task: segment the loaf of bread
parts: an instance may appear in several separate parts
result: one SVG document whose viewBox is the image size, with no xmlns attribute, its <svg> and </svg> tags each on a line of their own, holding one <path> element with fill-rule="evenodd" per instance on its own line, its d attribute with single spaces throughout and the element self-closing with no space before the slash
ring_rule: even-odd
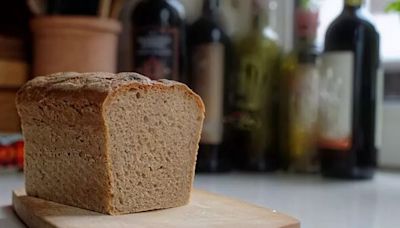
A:
<svg viewBox="0 0 400 228">
<path fill-rule="evenodd" d="M 17 108 L 21 119 L 26 151 L 25 170 L 26 191 L 28 195 L 60 203 L 114 215 L 181 206 L 188 203 L 192 186 L 196 158 L 205 109 L 201 99 L 184 84 L 167 80 L 153 81 L 143 76 L 133 73 L 59 73 L 54 75 L 35 78 L 23 86 L 17 95 Z"/>
</svg>

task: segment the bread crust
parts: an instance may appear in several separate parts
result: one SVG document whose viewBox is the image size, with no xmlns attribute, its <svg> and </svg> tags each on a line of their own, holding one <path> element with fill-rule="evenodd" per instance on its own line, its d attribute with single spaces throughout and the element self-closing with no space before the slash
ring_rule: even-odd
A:
<svg viewBox="0 0 400 228">
<path fill-rule="evenodd" d="M 107 105 L 122 92 L 133 90 L 145 90 L 154 89 L 163 91 L 172 90 L 181 90 L 190 99 L 194 100 L 197 105 L 204 120 L 205 110 L 204 105 L 200 97 L 184 84 L 178 82 L 167 80 L 161 80 L 155 81 L 136 73 L 121 73 L 117 74 L 100 72 L 88 73 L 65 72 L 50 75 L 37 77 L 24 85 L 17 93 L 16 104 L 19 115 L 22 117 L 22 125 L 24 125 L 24 120 L 29 119 L 29 105 L 45 102 L 48 97 L 55 99 L 67 99 L 71 102 L 81 103 L 83 97 L 84 99 L 91 102 L 90 105 L 93 106 L 98 118 L 83 117 L 78 120 L 74 119 L 80 124 L 96 126 L 101 126 L 105 129 L 102 133 L 105 140 L 105 148 L 109 148 L 109 143 L 108 126 L 105 117 L 105 113 Z M 112 169 L 111 171 L 112 163 L 111 158 L 109 153 L 105 153 L 107 168 L 106 173 L 108 180 L 106 201 L 104 206 L 105 210 L 100 212 L 114 214 L 112 203 L 113 193 L 111 192 L 113 180 Z M 200 131 L 197 137 L 200 141 Z M 27 185 L 28 195 L 29 189 Z"/>
<path fill-rule="evenodd" d="M 120 91 L 134 89 L 140 89 L 157 88 L 161 90 L 166 90 L 174 87 L 183 91 L 191 98 L 195 100 L 200 110 L 204 113 L 205 111 L 205 107 L 200 97 L 192 91 L 189 87 L 182 83 L 174 81 L 163 79 L 155 81 L 137 73 L 122 72 L 117 74 L 105 72 L 82 73 L 72 72 L 62 72 L 44 76 L 39 76 L 25 84 L 17 93 L 17 100 L 16 98 L 17 107 L 24 102 L 28 102 L 45 97 L 42 95 L 49 91 L 70 92 L 83 90 L 86 96 L 95 95 L 97 102 L 103 105 L 113 96 Z"/>
</svg>

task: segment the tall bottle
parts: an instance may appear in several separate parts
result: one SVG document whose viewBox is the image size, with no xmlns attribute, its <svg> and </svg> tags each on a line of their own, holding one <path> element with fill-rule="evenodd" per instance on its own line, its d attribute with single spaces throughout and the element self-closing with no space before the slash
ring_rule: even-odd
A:
<svg viewBox="0 0 400 228">
<path fill-rule="evenodd" d="M 142 0 L 135 8 L 132 15 L 132 37 L 133 59 L 132 66 L 133 70 L 153 79 L 169 79 L 182 81 L 186 81 L 186 72 L 185 26 L 182 9 L 183 9 L 178 0 Z"/>
<path fill-rule="evenodd" d="M 319 74 L 316 62 L 318 54 L 315 50 L 300 50 L 296 53 L 292 53 L 293 56 L 287 57 L 293 60 L 284 60 L 291 62 L 293 69 L 288 73 L 284 74 L 284 79 L 282 83 L 286 83 L 285 88 L 282 92 L 286 92 L 281 97 L 286 100 L 280 104 L 285 107 L 281 113 L 281 117 L 285 122 L 282 126 L 281 130 L 284 137 L 281 137 L 281 143 L 283 144 L 282 153 L 285 153 L 287 160 L 285 166 L 289 171 L 307 173 L 314 173 L 318 171 L 319 165 L 319 159 L 317 151 L 317 143 L 316 139 L 317 133 L 319 93 Z"/>
<path fill-rule="evenodd" d="M 345 0 L 344 8 L 342 12 L 332 23 L 329 27 L 326 34 L 324 51 L 321 64 L 321 84 L 319 128 L 319 147 L 321 155 L 321 171 L 324 176 L 354 179 L 365 179 L 372 178 L 376 164 L 378 150 L 377 145 L 378 138 L 376 133 L 377 127 L 377 110 L 378 86 L 383 76 L 377 76 L 379 67 L 379 35 L 374 27 L 363 14 L 362 10 L 363 0 Z"/>
<path fill-rule="evenodd" d="M 278 153 L 274 146 L 277 134 L 272 130 L 277 128 L 273 126 L 274 122 L 274 116 L 277 112 L 274 108 L 273 100 L 275 83 L 278 77 L 280 49 L 277 43 L 277 35 L 268 25 L 268 1 L 252 0 L 252 19 L 251 28 L 248 34 L 236 45 L 236 49 L 239 60 L 237 77 L 233 86 L 234 97 L 231 107 L 231 112 L 226 119 L 227 150 L 235 156 L 235 162 L 237 167 L 244 170 L 263 171 L 268 171 L 275 170 L 278 165 Z"/>
<path fill-rule="evenodd" d="M 294 50 L 288 58 L 294 58 L 292 71 L 289 72 L 285 69 L 282 81 L 285 94 L 280 98 L 285 99 L 280 106 L 286 105 L 285 110 L 281 112 L 282 124 L 281 130 L 286 133 L 280 138 L 283 145 L 282 152 L 287 154 L 287 167 L 290 171 L 299 172 L 317 172 L 319 165 L 319 159 L 317 155 L 317 147 L 316 143 L 318 113 L 319 91 L 319 74 L 317 64 L 317 59 L 319 52 L 315 43 L 318 21 L 318 7 L 311 1 L 304 1 L 300 0 L 296 2 L 295 19 L 294 23 L 295 27 L 294 38 Z M 291 62 L 287 60 L 284 65 Z"/>
<path fill-rule="evenodd" d="M 226 46 L 227 38 L 221 27 L 221 18 L 219 10 L 220 0 L 203 0 L 203 6 L 202 15 L 189 29 L 189 36 L 190 70 L 190 85 L 202 98 L 205 104 L 206 110 L 206 115 L 200 142 L 197 160 L 196 171 L 201 172 L 214 172 L 225 171 L 229 169 L 229 157 L 221 149 L 221 145 L 223 138 L 224 86 L 224 78 L 226 74 Z"/>
</svg>

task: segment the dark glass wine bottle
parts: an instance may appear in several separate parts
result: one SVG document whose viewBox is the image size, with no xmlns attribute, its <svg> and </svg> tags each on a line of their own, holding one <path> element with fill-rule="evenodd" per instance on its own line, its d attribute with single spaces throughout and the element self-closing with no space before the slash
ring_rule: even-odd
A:
<svg viewBox="0 0 400 228">
<path fill-rule="evenodd" d="M 224 80 L 226 72 L 226 46 L 227 38 L 221 27 L 219 8 L 220 0 L 204 0 L 203 5 L 203 9 L 201 17 L 193 23 L 189 30 L 189 39 L 188 39 L 190 58 L 190 85 L 203 99 L 206 109 L 206 114 L 198 153 L 196 169 L 197 172 L 217 172 L 229 170 L 229 158 L 221 149 L 223 137 Z"/>
<path fill-rule="evenodd" d="M 345 5 L 343 11 L 332 23 L 329 27 L 326 34 L 324 51 L 321 61 L 319 132 L 318 144 L 321 156 L 321 171 L 324 176 L 351 179 L 365 179 L 372 178 L 376 164 L 377 156 L 376 113 L 378 80 L 379 58 L 379 35 L 374 27 L 363 14 L 362 9 L 363 0 L 345 0 Z"/>
<path fill-rule="evenodd" d="M 185 25 L 183 16 L 181 11 L 181 7 L 177 9 L 179 2 L 176 0 L 142 0 L 135 8 L 132 15 L 132 26 L 133 70 L 153 79 L 169 79 L 182 81 L 186 81 L 185 42 Z"/>
</svg>

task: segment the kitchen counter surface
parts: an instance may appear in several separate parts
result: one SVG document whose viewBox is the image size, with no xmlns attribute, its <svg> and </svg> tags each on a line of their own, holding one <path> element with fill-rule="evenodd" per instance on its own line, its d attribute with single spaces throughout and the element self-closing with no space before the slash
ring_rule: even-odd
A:
<svg viewBox="0 0 400 228">
<path fill-rule="evenodd" d="M 266 174 L 242 173 L 236 173 L 212 175 L 197 175 L 195 181 L 195 187 L 204 190 L 229 196 L 262 206 L 272 208 L 298 218 L 301 222 L 303 228 L 328 228 L 332 227 L 339 228 L 369 228 L 400 227 L 400 172 L 387 172 L 379 171 L 373 181 L 359 181 L 353 182 L 349 181 L 327 180 L 315 175 Z M 0 171 L 0 228 L 17 228 L 24 227 L 11 210 L 11 189 L 23 187 L 23 175 L 20 173 Z"/>
</svg>

